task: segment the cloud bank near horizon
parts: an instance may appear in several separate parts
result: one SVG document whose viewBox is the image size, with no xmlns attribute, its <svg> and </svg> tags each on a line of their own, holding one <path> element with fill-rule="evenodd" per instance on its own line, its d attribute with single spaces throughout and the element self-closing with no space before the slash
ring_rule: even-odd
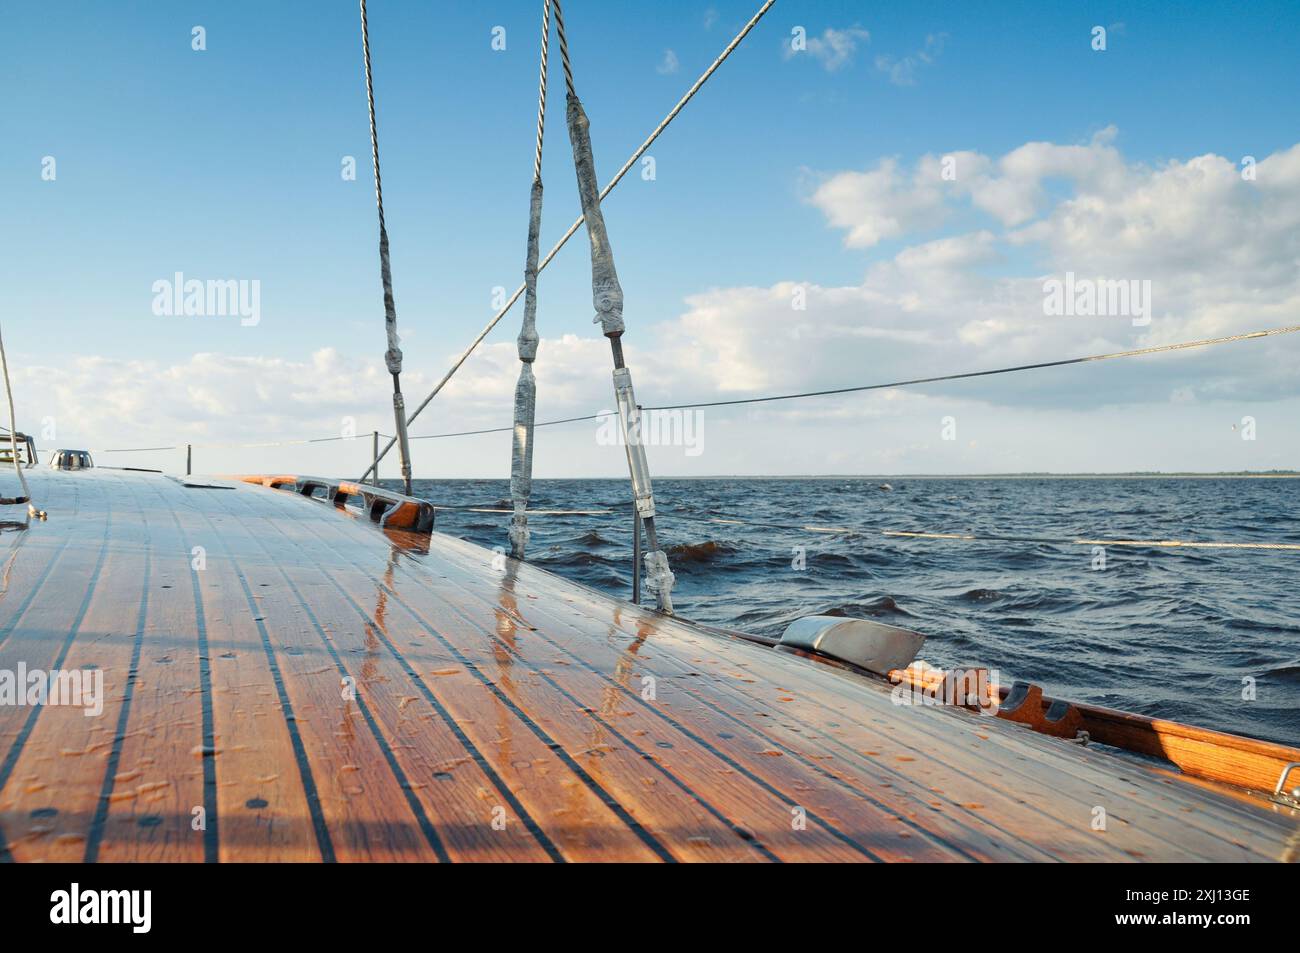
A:
<svg viewBox="0 0 1300 953">
<path fill-rule="evenodd" d="M 1029 141 L 999 157 L 966 151 L 879 160 L 863 168 L 804 173 L 804 198 L 864 261 L 861 282 L 836 287 L 806 275 L 777 276 L 766 286 L 710 288 L 689 296 L 676 319 L 632 330 L 626 342 L 641 401 L 650 404 L 801 391 L 1026 363 L 1237 333 L 1300 322 L 1300 144 L 1249 160 L 1208 154 L 1151 165 L 1125 161 L 1112 126 L 1079 145 Z M 1281 338 L 1108 365 L 711 413 L 708 450 L 700 461 L 668 460 L 667 472 L 876 472 L 1147 469 L 1157 441 L 1168 440 L 1169 469 L 1238 468 L 1241 448 L 1217 449 L 1217 440 L 1243 412 L 1265 417 L 1300 394 L 1296 342 Z M 206 353 L 177 364 L 74 356 L 56 366 L 16 363 L 15 388 L 26 429 L 52 417 L 62 435 L 93 447 L 266 440 L 335 435 L 345 426 L 391 431 L 389 382 L 381 363 L 325 348 L 292 358 Z M 415 427 L 416 434 L 508 424 L 517 366 L 514 342 L 484 344 Z M 539 419 L 589 413 L 611 406 L 608 346 L 599 336 L 543 339 L 538 359 Z M 1150 283 L 1151 323 L 1137 326 L 1127 315 L 1057 316 L 1044 314 L 1044 281 L 1065 276 Z M 556 465 L 618 473 L 622 456 L 593 443 L 590 429 L 562 436 L 558 428 L 539 437 L 539 476 L 552 438 Z M 479 473 L 504 471 L 504 457 L 481 441 L 454 452 L 447 441 L 431 441 L 418 451 Z M 1020 433 L 1015 467 L 1002 441 L 957 439 L 961 459 L 942 443 L 939 419 L 952 416 L 961 429 Z M 455 355 L 416 366 L 408 357 L 403 386 L 413 407 Z M 1108 425 L 1154 408 L 1160 429 L 1126 446 L 1123 439 L 1107 441 Z M 1300 439 L 1270 428 L 1274 443 L 1256 453 L 1259 468 L 1298 464 Z M 1178 419 L 1216 434 L 1200 458 L 1167 429 Z M 1089 466 L 1076 443 L 1090 432 L 1106 446 Z M 845 437 L 869 432 L 862 454 L 844 453 Z"/>
</svg>

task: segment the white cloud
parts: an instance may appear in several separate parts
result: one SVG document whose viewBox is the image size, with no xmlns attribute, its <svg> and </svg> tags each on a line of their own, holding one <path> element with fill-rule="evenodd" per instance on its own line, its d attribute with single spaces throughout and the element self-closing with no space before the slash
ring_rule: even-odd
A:
<svg viewBox="0 0 1300 953">
<path fill-rule="evenodd" d="M 847 171 L 830 175 L 813 192 L 809 201 L 825 213 L 830 224 L 847 230 L 845 241 L 849 247 L 871 247 L 882 240 L 937 226 L 946 220 L 957 198 L 967 198 L 974 207 L 997 218 L 1003 226 L 1021 225 L 1038 215 L 1047 200 L 1046 181 L 1062 179 L 1084 195 L 1121 193 L 1138 173 L 1127 166 L 1112 143 L 1116 130 L 1109 126 L 1097 133 L 1087 145 L 1061 145 L 1045 142 L 1028 142 L 995 160 L 975 152 L 955 151 L 941 156 L 927 155 L 918 160 L 911 172 L 901 169 L 897 158 L 887 157 L 865 172 Z"/>
<path fill-rule="evenodd" d="M 925 156 L 909 167 L 890 157 L 864 172 L 842 172 L 827 177 L 809 198 L 851 247 L 870 248 L 887 239 L 909 241 L 896 255 L 870 265 L 861 285 L 847 288 L 809 287 L 807 312 L 791 313 L 781 286 L 714 291 L 680 320 L 685 328 L 709 314 L 708 338 L 728 341 L 724 367 L 745 387 L 825 386 L 863 378 L 891 379 L 1048 360 L 1298 323 L 1300 310 L 1300 145 L 1260 159 L 1255 182 L 1243 180 L 1238 163 L 1213 154 L 1149 166 L 1125 162 L 1108 127 L 1083 146 L 1029 142 L 998 158 L 955 152 L 956 180 L 943 179 L 943 156 Z M 962 393 L 1004 403 L 1033 399 L 1061 407 L 1171 399 L 1175 391 L 1208 399 L 1272 400 L 1295 392 L 1300 371 L 1282 356 L 1292 342 L 1284 340 L 1152 359 L 1091 376 L 1077 373 L 959 384 Z M 1043 278 L 1070 271 L 1082 276 L 1152 282 L 1155 320 L 1143 329 L 1124 318 L 1049 318 L 1043 314 Z M 780 362 L 766 349 L 744 345 L 744 340 L 780 341 Z M 941 229 L 974 224 L 965 233 L 936 234 Z"/>
<path fill-rule="evenodd" d="M 677 73 L 679 69 L 679 60 L 674 50 L 670 49 L 666 49 L 660 62 L 656 67 L 656 72 L 662 75 L 668 75 Z"/>
<path fill-rule="evenodd" d="M 875 62 L 878 71 L 886 73 L 893 84 L 901 86 L 915 85 L 917 69 L 931 65 L 936 61 L 943 51 L 948 35 L 944 33 L 927 35 L 924 45 L 920 50 L 900 58 L 885 54 L 877 56 Z"/>
<path fill-rule="evenodd" d="M 850 64 L 856 56 L 859 44 L 866 44 L 870 39 L 870 32 L 855 25 L 844 29 L 826 28 L 820 36 L 809 37 L 806 42 L 806 52 L 821 64 L 829 72 L 834 72 Z M 787 40 L 784 50 L 784 56 L 788 59 L 797 54 Z"/>
<path fill-rule="evenodd" d="M 880 161 L 875 168 L 865 172 L 842 172 L 829 177 L 814 190 L 810 201 L 824 213 L 831 225 L 848 230 L 845 242 L 847 246 L 864 248 L 918 229 L 933 227 L 941 223 L 945 215 L 943 185 L 937 176 L 929 176 L 920 168 L 911 177 L 902 172 L 896 159 L 888 158 Z"/>
</svg>

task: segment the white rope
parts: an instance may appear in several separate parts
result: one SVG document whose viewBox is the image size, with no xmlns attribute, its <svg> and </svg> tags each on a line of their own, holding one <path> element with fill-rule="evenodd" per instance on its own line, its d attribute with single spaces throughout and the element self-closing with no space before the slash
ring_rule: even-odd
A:
<svg viewBox="0 0 1300 953">
<path fill-rule="evenodd" d="M 1249 550 L 1270 551 L 1300 551 L 1300 543 L 1204 541 L 1117 539 L 1053 538 L 1020 535 L 918 532 L 893 530 L 856 530 L 846 526 L 775 523 L 743 519 L 731 516 L 697 517 L 687 514 L 679 514 L 678 519 L 699 519 L 706 523 L 756 527 L 794 532 L 805 532 L 854 537 L 864 539 L 878 536 L 899 538 L 943 541 L 1014 542 L 1064 546 L 1073 545 L 1169 549 L 1178 548 Z"/>
<path fill-rule="evenodd" d="M 6 353 L 4 347 L 2 333 L 0 331 L 0 369 L 3 373 L 4 383 L 8 407 L 11 456 L 23 494 L 15 502 L 28 504 L 28 516 L 45 520 L 47 514 L 42 510 L 38 510 L 31 500 L 31 494 L 19 458 L 18 432 L 16 426 L 16 417 Z"/>
<path fill-rule="evenodd" d="M 599 193 L 603 201 L 721 65 L 725 62 L 753 28 L 774 4 L 776 0 L 766 0 L 763 4 L 707 69 L 701 75 Z M 412 423 L 437 395 L 524 293 L 525 285 L 521 284 L 496 314 L 479 333 L 425 398 L 407 418 L 407 424 Z M 584 223 L 584 217 L 580 215 L 543 258 L 539 264 L 539 273 L 544 270 Z M 380 452 L 379 459 L 383 459 L 397 441 L 393 437 Z M 362 483 L 374 468 L 374 464 L 359 478 Z"/>
<path fill-rule="evenodd" d="M 1230 549 L 1251 550 L 1300 551 L 1300 544 L 1287 543 L 1162 540 L 1094 539 L 1081 538 L 1061 539 L 999 535 L 980 535 L 953 533 L 933 533 L 898 531 L 882 531 L 882 536 L 936 540 L 1021 542 L 1057 545 L 1083 545 L 1107 547 Z"/>
<path fill-rule="evenodd" d="M 599 509 L 595 510 L 530 510 L 528 515 L 557 516 L 581 516 L 612 515 L 615 511 L 608 509 Z M 513 513 L 512 509 L 479 507 L 446 506 L 434 504 L 434 509 L 441 511 L 465 512 L 507 515 Z"/>
</svg>

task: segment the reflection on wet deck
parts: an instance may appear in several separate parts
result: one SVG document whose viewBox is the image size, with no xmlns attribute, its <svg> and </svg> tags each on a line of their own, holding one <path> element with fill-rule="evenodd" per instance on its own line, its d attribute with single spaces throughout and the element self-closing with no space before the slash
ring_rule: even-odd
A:
<svg viewBox="0 0 1300 953">
<path fill-rule="evenodd" d="M 103 675 L 102 714 L 87 718 L 77 706 L 0 704 L 0 858 L 20 860 L 260 861 L 693 860 L 1256 860 L 1280 858 L 1297 837 L 1294 814 L 961 711 L 893 707 L 886 685 L 656 616 L 522 564 L 494 569 L 496 555 L 450 537 L 387 533 L 318 501 L 261 487 L 188 488 L 168 478 L 101 471 L 34 473 L 33 490 L 51 515 L 47 523 L 0 535 L 0 671 L 99 670 Z"/>
</svg>

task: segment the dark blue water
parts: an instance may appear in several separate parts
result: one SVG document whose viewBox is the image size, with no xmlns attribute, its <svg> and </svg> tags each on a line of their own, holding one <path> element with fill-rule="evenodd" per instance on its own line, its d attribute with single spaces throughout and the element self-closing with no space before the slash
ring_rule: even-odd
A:
<svg viewBox="0 0 1300 953">
<path fill-rule="evenodd" d="M 935 666 L 982 665 L 997 669 L 1003 679 L 1033 679 L 1051 694 L 1293 744 L 1300 742 L 1300 552 L 1106 548 L 1104 569 L 1095 570 L 1092 546 L 1047 543 L 930 541 L 881 537 L 881 529 L 1054 538 L 1171 539 L 1300 543 L 1300 484 L 1288 479 L 890 479 L 892 491 L 881 490 L 881 479 L 737 479 L 655 481 L 660 531 L 678 580 L 674 598 L 680 616 L 775 636 L 802 614 L 843 614 L 906 626 L 929 637 L 921 656 Z M 536 481 L 532 508 L 619 509 L 617 516 L 533 517 L 530 560 L 541 567 L 627 599 L 631 585 L 631 531 L 627 480 Z M 507 480 L 416 481 L 416 494 L 440 504 L 493 506 L 508 503 Z M 508 516 L 443 511 L 437 528 L 483 546 L 506 546 Z M 731 516 L 772 524 L 831 524 L 855 532 L 820 534 L 803 530 L 711 523 L 710 517 Z M 806 569 L 792 569 L 796 547 L 805 547 Z M 1255 700 L 1243 699 L 1244 679 L 1254 679 Z"/>
</svg>

